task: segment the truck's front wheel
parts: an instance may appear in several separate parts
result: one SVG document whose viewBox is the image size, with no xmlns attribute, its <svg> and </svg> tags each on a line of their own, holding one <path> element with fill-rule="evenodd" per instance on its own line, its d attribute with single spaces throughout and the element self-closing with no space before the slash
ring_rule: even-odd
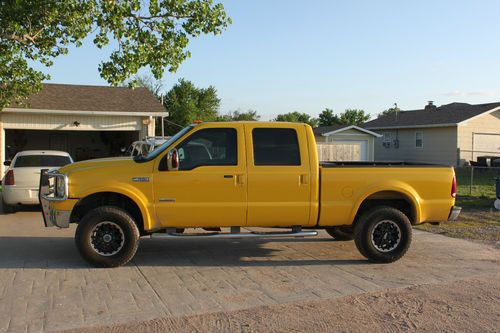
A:
<svg viewBox="0 0 500 333">
<path fill-rule="evenodd" d="M 132 217 L 125 211 L 119 208 L 111 206 L 103 206 L 92 210 L 84 216 L 79 223 L 76 231 L 75 240 L 77 248 L 84 259 L 94 266 L 99 267 L 115 267 L 124 265 L 130 261 L 134 256 L 137 250 L 139 243 L 139 231 Z"/>
<path fill-rule="evenodd" d="M 370 260 L 376 262 L 388 263 L 393 262 L 401 258 L 407 251 L 410 245 L 412 237 L 412 231 L 411 224 L 407 216 L 399 210 L 395 208 L 387 206 L 383 206 L 371 210 L 364 214 L 356 224 L 355 231 L 355 243 L 360 253 Z"/>
</svg>

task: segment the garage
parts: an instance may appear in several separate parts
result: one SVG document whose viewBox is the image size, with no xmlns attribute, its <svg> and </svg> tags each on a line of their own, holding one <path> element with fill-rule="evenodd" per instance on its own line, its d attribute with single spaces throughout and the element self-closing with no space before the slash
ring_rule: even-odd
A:
<svg viewBox="0 0 500 333">
<path fill-rule="evenodd" d="M 27 150 L 59 150 L 68 152 L 77 161 L 102 157 L 119 156 L 122 149 L 127 147 L 134 141 L 142 139 L 148 136 L 154 136 L 155 122 L 156 118 L 168 115 L 162 104 L 145 87 L 136 89 L 93 86 L 50 84 L 44 84 L 42 89 L 39 93 L 28 98 L 25 104 L 21 105 L 14 104 L 7 107 L 0 113 L 0 152 L 2 175 L 5 169 L 3 165 L 4 161 L 12 158 L 17 152 Z"/>
<path fill-rule="evenodd" d="M 140 139 L 140 131 L 65 131 L 33 130 L 5 129 L 5 158 L 10 161 L 18 152 L 28 150 L 55 150 L 68 152 L 73 158 L 76 161 L 121 155 L 122 149 L 126 149 L 130 143 Z"/>
<path fill-rule="evenodd" d="M 381 135 L 354 125 L 335 125 L 333 126 L 318 127 L 313 129 L 316 139 L 318 147 L 318 156 L 321 161 L 374 161 L 374 138 L 379 137 Z"/>
</svg>

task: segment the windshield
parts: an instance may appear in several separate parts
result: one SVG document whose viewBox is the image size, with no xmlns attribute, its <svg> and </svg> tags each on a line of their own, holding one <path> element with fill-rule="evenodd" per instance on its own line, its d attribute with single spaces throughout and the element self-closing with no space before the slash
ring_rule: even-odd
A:
<svg viewBox="0 0 500 333">
<path fill-rule="evenodd" d="M 195 127 L 193 126 L 189 126 L 184 128 L 169 139 L 145 156 L 138 156 L 133 159 L 137 162 L 143 162 L 152 160 L 155 158 L 162 152 L 181 137 Z"/>
</svg>

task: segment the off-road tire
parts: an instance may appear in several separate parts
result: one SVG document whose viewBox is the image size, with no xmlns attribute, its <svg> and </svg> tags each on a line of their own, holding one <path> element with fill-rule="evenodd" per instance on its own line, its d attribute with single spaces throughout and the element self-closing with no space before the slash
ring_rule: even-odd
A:
<svg viewBox="0 0 500 333">
<path fill-rule="evenodd" d="M 327 228 L 326 231 L 333 238 L 338 241 L 349 241 L 354 239 L 354 233 L 352 227 L 340 226 L 339 227 L 335 227 Z"/>
<path fill-rule="evenodd" d="M 411 224 L 408 218 L 404 213 L 397 209 L 389 206 L 382 206 L 370 210 L 363 214 L 357 222 L 354 231 L 355 243 L 360 253 L 372 262 L 383 263 L 388 263 L 396 261 L 405 255 L 409 248 L 412 238 L 412 229 Z"/>
<path fill-rule="evenodd" d="M 75 243 L 82 257 L 93 266 L 98 267 L 117 267 L 127 264 L 134 256 L 138 248 L 140 235 L 138 228 L 133 218 L 125 211 L 117 207 L 111 206 L 101 206 L 90 211 L 82 218 L 77 227 L 75 237 Z M 105 244 L 103 240 L 99 236 L 106 232 L 97 229 L 106 224 L 108 228 L 113 228 L 117 235 L 120 244 L 116 250 L 116 254 L 112 251 L 104 255 L 98 252 L 100 248 L 99 244 Z"/>
</svg>

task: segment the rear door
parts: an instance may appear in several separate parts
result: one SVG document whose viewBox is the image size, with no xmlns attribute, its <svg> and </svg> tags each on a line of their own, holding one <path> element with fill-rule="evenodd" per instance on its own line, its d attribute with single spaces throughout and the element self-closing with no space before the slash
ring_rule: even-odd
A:
<svg viewBox="0 0 500 333">
<path fill-rule="evenodd" d="M 258 124 L 246 125 L 248 192 L 248 226 L 286 227 L 296 225 L 310 225 L 311 193 L 311 174 L 305 127 L 301 126 L 286 127 L 278 124 Z"/>
</svg>

